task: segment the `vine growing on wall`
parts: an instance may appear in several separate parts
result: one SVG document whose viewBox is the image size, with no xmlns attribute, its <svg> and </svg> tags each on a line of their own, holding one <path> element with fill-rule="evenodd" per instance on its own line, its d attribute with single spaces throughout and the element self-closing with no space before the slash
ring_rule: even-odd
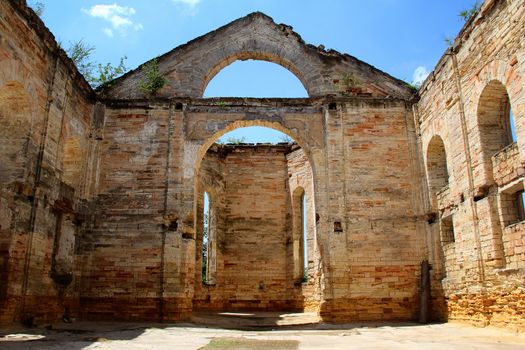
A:
<svg viewBox="0 0 525 350">
<path fill-rule="evenodd" d="M 84 42 L 83 39 L 81 39 L 70 43 L 68 48 L 65 48 L 66 53 L 72 60 L 80 73 L 81 73 L 92 88 L 97 88 L 107 84 L 114 79 L 123 74 L 128 70 L 125 64 L 126 56 L 121 57 L 118 65 L 114 66 L 113 64 L 109 63 L 104 64 L 100 63 L 96 63 L 91 60 L 92 55 L 95 51 L 95 47 Z M 42 18 L 45 8 L 45 4 L 41 1 L 33 1 L 28 4 L 38 16 Z M 60 41 L 57 45 L 61 46 Z"/>
</svg>

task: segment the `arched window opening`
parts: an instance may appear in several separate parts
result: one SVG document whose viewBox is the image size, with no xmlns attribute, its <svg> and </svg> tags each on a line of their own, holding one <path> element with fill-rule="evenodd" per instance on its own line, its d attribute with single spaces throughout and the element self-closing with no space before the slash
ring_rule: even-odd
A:
<svg viewBox="0 0 525 350">
<path fill-rule="evenodd" d="M 450 267 L 454 266 L 455 248 L 456 237 L 454 225 L 453 214 L 451 213 L 446 216 L 442 216 L 440 222 L 440 237 L 442 253 L 442 265 L 442 277 L 446 277 L 447 273 L 446 272 Z"/>
<path fill-rule="evenodd" d="M 307 282 L 308 276 L 307 278 L 308 273 L 307 268 L 308 264 L 307 255 L 307 236 L 305 236 L 306 230 L 306 218 L 305 211 L 306 207 L 305 198 L 306 200 L 305 192 L 303 187 L 297 187 L 294 191 L 292 200 L 293 214 L 293 251 L 294 273 L 294 280 L 298 283 Z"/>
<path fill-rule="evenodd" d="M 209 192 L 204 192 L 203 199 L 202 226 L 202 259 L 201 272 L 202 282 L 206 284 L 213 284 L 215 279 L 215 254 L 216 256 L 215 247 L 215 227 L 212 226 L 215 222 L 211 208 Z"/>
<path fill-rule="evenodd" d="M 248 60 L 246 61 L 236 61 L 223 69 L 210 81 L 204 93 L 204 97 L 254 97 L 259 98 L 264 97 L 268 98 L 279 97 L 281 98 L 290 97 L 300 98 L 309 96 L 300 80 L 288 70 L 277 64 L 269 62 L 256 60 Z"/>
<path fill-rule="evenodd" d="M 490 157 L 510 144 L 516 141 L 516 133 L 513 115 L 507 91 L 504 85 L 497 81 L 491 81 L 485 88 L 481 94 L 478 109 L 478 123 L 480 134 L 482 151 L 485 156 L 486 161 L 490 163 Z"/>
<path fill-rule="evenodd" d="M 437 208 L 437 199 L 436 194 L 445 188 L 449 183 L 449 175 L 447 163 L 447 158 L 444 143 L 440 136 L 434 136 L 428 144 L 427 153 L 427 176 L 429 189 L 433 206 Z"/>
<path fill-rule="evenodd" d="M 308 237 L 307 214 L 307 210 L 306 195 L 303 191 L 301 203 L 302 209 L 301 217 L 302 235 L 302 242 L 303 264 L 303 278 L 302 282 L 308 282 L 309 275 L 308 273 L 309 269 L 308 256 Z"/>
<path fill-rule="evenodd" d="M 517 138 L 516 129 L 514 121 L 514 117 L 512 109 L 510 105 L 510 100 L 508 100 L 508 109 L 509 111 L 508 116 L 510 132 L 511 137 L 511 141 L 512 143 L 517 142 Z"/>
</svg>

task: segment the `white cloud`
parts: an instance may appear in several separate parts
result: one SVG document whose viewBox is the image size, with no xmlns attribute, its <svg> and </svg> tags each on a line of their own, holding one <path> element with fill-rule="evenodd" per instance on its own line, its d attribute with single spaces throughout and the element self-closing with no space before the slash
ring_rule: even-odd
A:
<svg viewBox="0 0 525 350">
<path fill-rule="evenodd" d="M 107 36 L 112 37 L 114 36 L 113 31 L 111 28 L 103 28 L 103 31 Z"/>
<path fill-rule="evenodd" d="M 187 9 L 188 11 L 185 13 L 192 16 L 196 15 L 198 11 L 197 6 L 200 2 L 202 0 L 172 0 L 172 2 L 176 4 L 180 4 L 184 5 Z"/>
<path fill-rule="evenodd" d="M 423 66 L 418 66 L 415 70 L 413 74 L 412 84 L 416 86 L 420 86 L 429 75 L 430 73 L 427 69 L 427 68 Z"/>
<path fill-rule="evenodd" d="M 114 3 L 115 4 L 107 5 L 101 4 L 92 6 L 89 10 L 83 9 L 83 11 L 93 17 L 102 19 L 110 23 L 113 29 L 109 28 L 104 28 L 103 31 L 106 35 L 112 37 L 114 33 L 114 30 L 118 30 L 123 35 L 129 27 L 135 30 L 139 30 L 143 29 L 142 24 L 133 22 L 130 17 L 134 15 L 136 12 L 135 8 L 121 6 Z"/>
<path fill-rule="evenodd" d="M 176 3 L 181 3 L 191 7 L 195 7 L 201 1 L 199 0 L 171 0 Z"/>
</svg>

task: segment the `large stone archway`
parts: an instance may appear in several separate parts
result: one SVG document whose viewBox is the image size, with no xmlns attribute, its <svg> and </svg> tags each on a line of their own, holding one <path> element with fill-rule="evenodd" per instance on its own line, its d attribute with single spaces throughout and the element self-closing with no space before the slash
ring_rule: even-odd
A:
<svg viewBox="0 0 525 350">
<path fill-rule="evenodd" d="M 195 255 L 194 310 L 203 311 L 261 310 L 266 311 L 286 310 L 291 311 L 319 311 L 320 303 L 324 298 L 321 288 L 329 271 L 322 271 L 322 266 L 329 266 L 328 255 L 319 250 L 319 246 L 327 246 L 316 233 L 315 216 L 321 214 L 315 203 L 315 175 L 312 169 L 311 159 L 312 149 L 301 148 L 305 141 L 291 144 L 254 144 L 226 145 L 210 144 L 226 133 L 239 127 L 264 126 L 283 132 L 291 137 L 295 133 L 284 127 L 284 122 L 251 119 L 230 122 L 205 141 L 198 153 L 195 172 L 194 226 L 196 251 Z M 293 191 L 298 184 L 306 188 L 306 219 L 308 224 L 307 237 L 310 254 L 306 270 L 302 261 L 305 242 L 293 232 L 298 217 L 293 208 Z M 203 204 L 204 192 L 208 192 L 209 212 L 203 215 Z M 207 238 L 203 240 L 204 215 L 208 215 Z M 216 125 L 218 116 L 210 118 L 211 125 Z M 203 250 L 207 255 L 207 263 L 203 265 Z M 305 274 L 311 278 L 303 280 Z"/>
<path fill-rule="evenodd" d="M 255 99 L 245 100 L 233 99 L 222 99 L 218 101 L 211 99 L 182 105 L 180 110 L 174 110 L 175 115 L 180 115 L 184 121 L 184 177 L 182 181 L 186 194 L 184 203 L 172 204 L 173 211 L 168 210 L 168 217 L 184 217 L 181 229 L 182 234 L 188 238 L 185 250 L 186 264 L 180 267 L 177 273 L 186 277 L 185 284 L 189 290 L 195 290 L 198 280 L 191 277 L 198 269 L 190 257 L 195 256 L 198 245 L 195 241 L 200 223 L 198 215 L 199 202 L 197 197 L 201 194 L 197 190 L 201 163 L 206 153 L 216 140 L 228 132 L 241 127 L 260 126 L 271 128 L 283 132 L 296 141 L 303 151 L 312 169 L 312 202 L 316 204 L 312 209 L 313 220 L 317 217 L 328 217 L 321 193 L 326 186 L 323 173 L 316 174 L 316 163 L 322 164 L 325 153 L 324 113 L 328 106 L 320 101 L 312 104 L 303 99 L 292 99 L 265 101 Z M 330 254 L 327 250 L 329 235 L 316 234 L 324 222 L 318 221 L 315 226 L 315 234 L 319 257 L 322 263 L 316 263 L 316 268 L 324 269 L 316 275 L 317 283 L 309 288 L 321 289 L 320 278 L 323 286 L 330 286 L 325 281 L 330 278 L 329 261 Z M 329 289 L 318 291 L 317 301 L 308 301 L 309 310 L 318 310 L 325 293 L 330 293 Z M 285 303 L 275 307 L 280 308 L 287 304 L 290 309 L 303 308 L 290 303 Z M 313 200 L 319 195 L 320 199 Z"/>
</svg>

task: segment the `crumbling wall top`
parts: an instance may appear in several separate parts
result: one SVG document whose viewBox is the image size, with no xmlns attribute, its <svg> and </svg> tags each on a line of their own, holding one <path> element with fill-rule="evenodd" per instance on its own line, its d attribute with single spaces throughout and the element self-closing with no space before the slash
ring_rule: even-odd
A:
<svg viewBox="0 0 525 350">
<path fill-rule="evenodd" d="M 352 96 L 389 97 L 410 99 L 413 92 L 405 83 L 349 55 L 340 53 L 334 50 L 327 50 L 321 45 L 317 47 L 308 44 L 288 25 L 275 23 L 271 17 L 259 12 L 255 12 L 232 22 L 216 30 L 180 46 L 157 58 L 160 73 L 166 77 L 168 83 L 155 95 L 162 98 L 185 97 L 200 98 L 212 78 L 222 69 L 237 60 L 262 60 L 278 64 L 289 70 L 302 82 L 310 97 L 329 96 Z M 140 90 L 140 82 L 145 80 L 144 64 L 114 81 L 100 91 L 101 97 L 111 99 L 136 99 L 149 98 L 148 93 Z"/>
</svg>

